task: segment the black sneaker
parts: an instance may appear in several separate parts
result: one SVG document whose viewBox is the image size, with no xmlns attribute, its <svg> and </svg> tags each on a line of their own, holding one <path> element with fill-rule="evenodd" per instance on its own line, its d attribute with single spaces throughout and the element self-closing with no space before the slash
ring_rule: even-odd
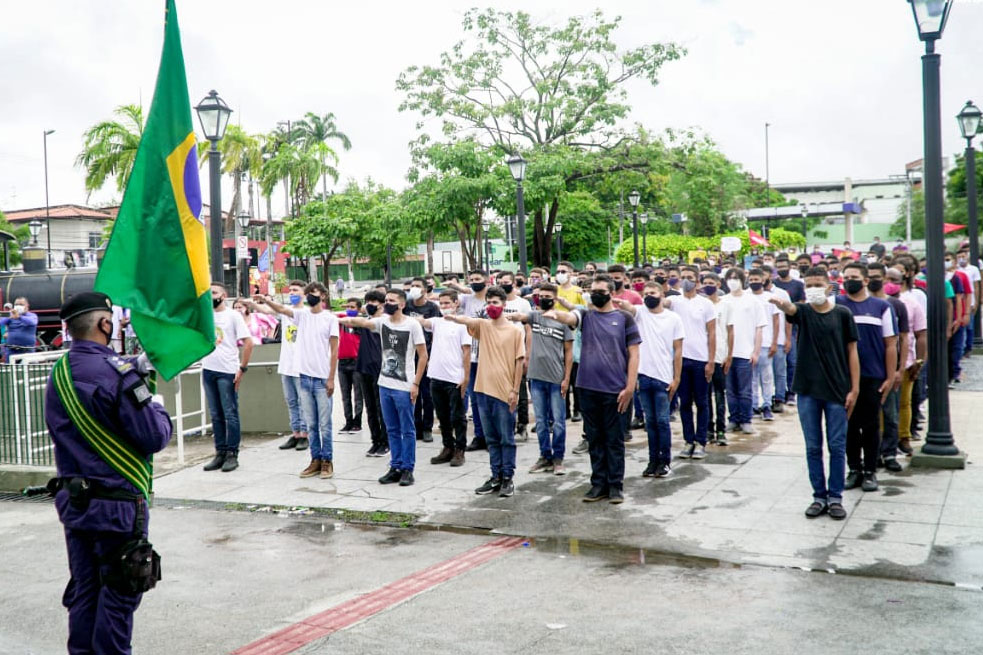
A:
<svg viewBox="0 0 983 655">
<path fill-rule="evenodd" d="M 862 481 L 862 475 L 860 471 L 851 470 L 848 473 L 845 480 L 844 489 L 847 490 L 856 488 L 860 486 Z"/>
<path fill-rule="evenodd" d="M 571 418 L 571 422 L 577 423 L 582 421 L 582 417 L 580 413 L 581 412 L 574 412 Z"/>
<path fill-rule="evenodd" d="M 809 505 L 805 511 L 805 516 L 808 518 L 816 518 L 828 511 L 828 507 L 826 503 L 822 503 L 818 501 L 815 501 Z"/>
<path fill-rule="evenodd" d="M 647 466 L 643 472 L 642 477 L 654 477 L 656 473 L 658 467 L 655 463 L 650 461 Z"/>
<path fill-rule="evenodd" d="M 884 468 L 891 472 L 900 472 L 904 469 L 898 462 L 895 458 L 888 458 L 884 460 Z"/>
<path fill-rule="evenodd" d="M 422 441 L 425 443 L 432 443 L 433 441 L 433 437 L 432 432 L 426 431 L 424 431 L 422 435 Z"/>
<path fill-rule="evenodd" d="M 726 433 L 723 431 L 718 431 L 716 438 L 716 445 L 721 446 L 727 446 L 728 442 L 726 437 Z"/>
<path fill-rule="evenodd" d="M 623 435 L 623 440 L 624 442 L 628 442 L 632 440 L 634 438 L 633 437 L 630 431 Z"/>
<path fill-rule="evenodd" d="M 828 513 L 831 519 L 836 520 L 844 520 L 847 516 L 847 512 L 841 503 L 835 502 L 830 502 L 828 508 Z"/>
<path fill-rule="evenodd" d="M 391 467 L 387 473 L 378 480 L 380 484 L 391 484 L 396 483 L 401 481 L 402 474 L 399 470 Z"/>
<path fill-rule="evenodd" d="M 224 462 L 226 457 L 226 453 L 224 452 L 216 452 L 212 460 L 203 466 L 203 470 L 207 471 L 211 471 L 220 469 Z"/>
<path fill-rule="evenodd" d="M 499 497 L 511 497 L 514 493 L 514 486 L 512 478 L 503 478 L 501 482 L 500 486 Z"/>
<path fill-rule="evenodd" d="M 340 434 L 347 434 L 352 432 L 352 427 L 351 423 L 346 422 L 346 423 L 343 428 L 342 428 L 337 432 Z"/>
<path fill-rule="evenodd" d="M 877 491 L 879 488 L 875 473 L 871 472 L 864 472 L 861 487 L 864 492 L 870 492 Z"/>
<path fill-rule="evenodd" d="M 499 492 L 502 487 L 502 481 L 500 478 L 490 477 L 483 485 L 475 489 L 475 493 L 479 495 L 485 495 Z"/>
<path fill-rule="evenodd" d="M 399 480 L 399 486 L 410 486 L 414 484 L 414 480 L 413 471 L 409 470 L 403 470 Z"/>
<path fill-rule="evenodd" d="M 281 450 L 288 450 L 293 449 L 298 445 L 299 439 L 291 435 L 285 442 L 278 447 Z"/>
<path fill-rule="evenodd" d="M 583 502 L 596 502 L 608 498 L 609 492 L 602 487 L 594 486 L 583 497 Z"/>
<path fill-rule="evenodd" d="M 480 450 L 487 450 L 487 446 L 485 441 L 482 437 L 482 439 L 474 438 L 468 446 L 464 449 L 468 452 L 472 452 Z"/>
<path fill-rule="evenodd" d="M 233 471 L 238 468 L 237 452 L 230 452 L 227 453 L 222 465 L 221 470 L 224 472 L 229 472 Z"/>
<path fill-rule="evenodd" d="M 298 440 L 295 450 L 300 451 L 305 451 L 309 449 L 309 438 L 302 438 Z"/>
<path fill-rule="evenodd" d="M 389 454 L 390 450 L 389 445 L 381 445 L 377 447 L 375 457 L 383 457 Z"/>
<path fill-rule="evenodd" d="M 612 488 L 608 495 L 609 499 L 609 503 L 614 504 L 620 504 L 624 502 L 624 495 L 622 490 L 617 488 Z"/>
<path fill-rule="evenodd" d="M 784 413 L 785 409 L 784 408 L 784 402 L 777 399 L 773 401 L 772 410 L 775 413 Z"/>
<path fill-rule="evenodd" d="M 664 478 L 670 476 L 672 472 L 671 467 L 667 464 L 661 464 L 657 469 L 655 473 L 655 477 L 660 478 Z"/>
<path fill-rule="evenodd" d="M 636 416 L 631 423 L 630 429 L 634 430 L 639 429 L 644 429 L 644 420 Z"/>
<path fill-rule="evenodd" d="M 365 456 L 370 457 L 375 457 L 377 453 L 378 446 L 374 444 L 366 451 Z"/>
</svg>

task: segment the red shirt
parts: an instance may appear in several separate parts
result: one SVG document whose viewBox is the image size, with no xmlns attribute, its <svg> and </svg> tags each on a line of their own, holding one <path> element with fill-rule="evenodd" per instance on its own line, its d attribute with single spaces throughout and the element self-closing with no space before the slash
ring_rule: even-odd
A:
<svg viewBox="0 0 983 655">
<path fill-rule="evenodd" d="M 642 305 L 643 303 L 642 297 L 632 289 L 623 288 L 621 292 L 613 293 L 611 297 L 627 301 L 634 305 Z"/>
<path fill-rule="evenodd" d="M 342 324 L 339 328 L 339 338 L 338 359 L 353 359 L 357 357 L 359 348 L 360 338 L 353 328 L 347 327 Z M 341 318 L 347 317 L 345 313 L 340 313 L 336 315 Z"/>
</svg>

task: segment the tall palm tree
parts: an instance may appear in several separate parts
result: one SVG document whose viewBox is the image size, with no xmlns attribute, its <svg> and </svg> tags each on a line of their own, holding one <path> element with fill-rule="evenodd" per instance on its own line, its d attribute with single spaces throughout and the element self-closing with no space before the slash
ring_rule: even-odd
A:
<svg viewBox="0 0 983 655">
<path fill-rule="evenodd" d="M 133 165 L 144 128 L 144 121 L 142 107 L 131 104 L 118 107 L 113 111 L 118 120 L 103 121 L 91 127 L 85 132 L 83 149 L 76 158 L 75 165 L 84 168 L 86 172 L 85 183 L 87 194 L 87 201 L 91 193 L 102 188 L 110 177 L 115 177 L 117 190 L 122 193 L 126 187 Z"/>
<path fill-rule="evenodd" d="M 217 144 L 222 156 L 222 172 L 231 176 L 233 181 L 233 194 L 229 219 L 234 221 L 242 206 L 242 182 L 243 176 L 260 172 L 262 164 L 262 156 L 260 142 L 258 138 L 247 133 L 239 125 L 229 125 L 222 140 Z"/>
<path fill-rule="evenodd" d="M 322 175 L 322 189 L 323 197 L 327 198 L 326 179 L 329 174 L 337 182 L 338 174 L 334 166 L 327 164 L 327 159 L 333 159 L 335 164 L 339 161 L 336 152 L 325 143 L 330 140 L 337 140 L 345 151 L 351 150 L 351 142 L 348 136 L 337 129 L 334 114 L 330 112 L 320 117 L 312 112 L 307 112 L 304 118 L 294 124 L 294 131 L 306 149 L 318 148 L 317 153 L 323 170 Z"/>
</svg>

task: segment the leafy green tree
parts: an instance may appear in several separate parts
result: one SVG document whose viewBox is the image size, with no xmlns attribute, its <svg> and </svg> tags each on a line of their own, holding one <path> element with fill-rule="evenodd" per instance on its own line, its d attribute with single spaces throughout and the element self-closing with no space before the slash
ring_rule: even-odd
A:
<svg viewBox="0 0 983 655">
<path fill-rule="evenodd" d="M 224 228 L 228 230 L 233 229 L 233 222 L 243 206 L 242 199 L 242 184 L 244 176 L 260 174 L 263 162 L 260 137 L 249 134 L 238 125 L 231 124 L 227 127 L 224 137 L 218 142 L 217 146 L 221 154 L 222 173 L 230 176 L 233 184 L 233 193 L 229 212 L 226 216 Z M 207 150 L 204 146 L 199 149 L 200 164 L 204 166 L 207 161 Z"/>
<path fill-rule="evenodd" d="M 290 255 L 308 259 L 321 256 L 325 263 L 330 262 L 336 252 L 346 244 L 357 233 L 357 222 L 350 214 L 348 198 L 335 195 L 325 200 L 313 201 L 301 207 L 298 216 L 290 219 L 286 223 L 286 241 L 285 249 Z"/>
<path fill-rule="evenodd" d="M 336 182 L 338 178 L 338 173 L 335 167 L 326 163 L 330 158 L 336 166 L 338 160 L 337 153 L 326 144 L 331 139 L 339 142 L 345 151 L 351 150 L 351 141 L 346 134 L 338 130 L 333 112 L 320 116 L 312 112 L 307 112 L 304 118 L 294 124 L 295 131 L 305 149 L 315 149 L 319 157 L 322 169 L 322 196 L 327 198 L 327 177 L 331 177 Z"/>
<path fill-rule="evenodd" d="M 144 127 L 144 118 L 141 106 L 129 104 L 118 107 L 113 113 L 118 119 L 99 122 L 83 133 L 83 149 L 76 157 L 75 166 L 85 168 L 85 188 L 87 192 L 87 201 L 91 193 L 102 188 L 111 177 L 115 180 L 117 192 L 122 193 L 126 187 L 133 165 Z"/>
<path fill-rule="evenodd" d="M 911 213 L 911 239 L 925 239 L 925 204 L 923 191 L 920 189 L 912 192 Z M 901 238 L 906 238 L 907 209 L 908 203 L 906 198 L 898 208 L 898 216 L 889 231 L 890 236 Z"/>
<path fill-rule="evenodd" d="M 28 225 L 23 225 L 18 227 L 8 221 L 2 211 L 0 211 L 0 231 L 6 232 L 14 235 L 17 238 L 9 243 L 10 262 L 8 264 L 12 266 L 20 264 L 22 259 L 20 250 L 22 246 L 27 245 L 30 239 L 30 231 Z"/>
</svg>

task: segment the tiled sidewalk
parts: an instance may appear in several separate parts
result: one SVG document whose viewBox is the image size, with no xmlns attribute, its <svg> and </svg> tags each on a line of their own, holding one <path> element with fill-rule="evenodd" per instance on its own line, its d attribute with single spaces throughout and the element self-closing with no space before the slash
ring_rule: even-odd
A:
<svg viewBox="0 0 983 655">
<path fill-rule="evenodd" d="M 971 411 L 982 395 L 971 392 L 951 392 L 953 428 L 960 446 L 971 454 L 966 471 L 906 470 L 899 474 L 881 473 L 879 492 L 848 491 L 844 496 L 849 519 L 837 522 L 824 516 L 810 521 L 802 515 L 811 498 L 801 434 L 795 412 L 778 415 L 773 423 L 754 422 L 759 433 L 748 437 L 734 435 L 728 448 L 710 446 L 707 459 L 699 461 L 676 460 L 673 475 L 662 480 L 640 477 L 648 459 L 644 431 L 636 430 L 628 448 L 624 506 L 581 503 L 589 476 L 588 456 L 567 454 L 567 476 L 525 473 L 539 455 L 534 436 L 519 446 L 515 496 L 508 499 L 475 495 L 473 490 L 488 477 L 488 453 L 468 453 L 465 467 L 432 466 L 428 460 L 439 451 L 439 435 L 435 444 L 418 443 L 415 486 L 405 488 L 376 482 L 389 465 L 386 459 L 365 457 L 368 433 L 335 437 L 335 476 L 332 480 L 300 479 L 297 474 L 309 462 L 307 453 L 277 450 L 278 440 L 242 450 L 240 470 L 228 474 L 202 471 L 200 464 L 157 478 L 154 489 L 160 498 L 414 513 L 425 523 L 484 529 L 526 537 L 572 540 L 571 549 L 580 540 L 659 550 L 732 562 L 857 571 L 870 574 L 983 585 L 983 513 L 977 509 L 983 497 L 983 469 L 973 464 L 973 455 L 983 448 L 981 430 L 971 428 Z M 580 440 L 580 424 L 570 424 L 567 452 Z M 673 423 L 674 442 L 681 442 L 678 423 Z"/>
</svg>

